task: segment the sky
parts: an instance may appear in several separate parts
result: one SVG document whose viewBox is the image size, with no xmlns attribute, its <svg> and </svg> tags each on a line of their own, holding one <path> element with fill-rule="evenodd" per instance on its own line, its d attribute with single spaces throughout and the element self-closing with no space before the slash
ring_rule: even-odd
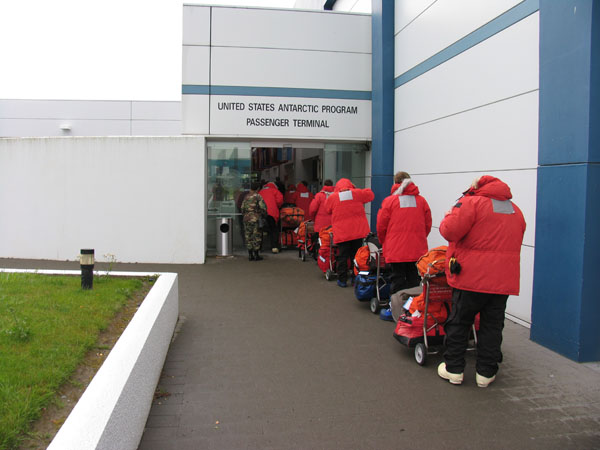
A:
<svg viewBox="0 0 600 450">
<path fill-rule="evenodd" d="M 163 101 L 179 101 L 181 97 L 182 0 L 0 0 L 0 99 L 158 100 Z M 282 8 L 293 7 L 295 0 L 252 0 L 192 1 L 188 0 L 184 3 L 274 7 Z"/>
</svg>

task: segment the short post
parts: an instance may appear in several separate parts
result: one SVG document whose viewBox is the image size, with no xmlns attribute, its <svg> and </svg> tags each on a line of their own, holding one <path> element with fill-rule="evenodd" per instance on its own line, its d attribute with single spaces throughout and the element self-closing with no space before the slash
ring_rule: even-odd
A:
<svg viewBox="0 0 600 450">
<path fill-rule="evenodd" d="M 94 249 L 81 249 L 80 254 L 81 278 L 81 286 L 84 290 L 88 289 L 92 289 L 93 285 L 93 279 L 94 257 Z"/>
</svg>

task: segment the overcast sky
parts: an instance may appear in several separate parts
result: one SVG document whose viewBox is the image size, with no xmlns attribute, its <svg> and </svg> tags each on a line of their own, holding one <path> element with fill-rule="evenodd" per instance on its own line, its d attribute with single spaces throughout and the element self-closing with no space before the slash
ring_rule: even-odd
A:
<svg viewBox="0 0 600 450">
<path fill-rule="evenodd" d="M 182 0 L 0 0 L 0 99 L 92 99 L 115 100 L 181 100 Z M 189 0 L 184 3 L 192 3 L 292 8 L 296 0 L 232 0 L 195 2 Z"/>
</svg>

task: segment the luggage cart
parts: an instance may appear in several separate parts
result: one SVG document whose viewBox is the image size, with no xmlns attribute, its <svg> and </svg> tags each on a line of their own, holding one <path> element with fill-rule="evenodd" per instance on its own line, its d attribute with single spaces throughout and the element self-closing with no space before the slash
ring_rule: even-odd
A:
<svg viewBox="0 0 600 450">
<path fill-rule="evenodd" d="M 449 302 L 451 298 L 452 289 L 445 280 L 445 274 L 443 272 L 432 275 L 427 273 L 422 276 L 422 284 L 425 297 L 425 305 L 422 317 L 415 318 L 403 316 L 399 316 L 394 336 L 399 342 L 405 345 L 409 348 L 414 348 L 414 356 L 416 363 L 422 366 L 426 364 L 428 355 L 434 355 L 442 352 L 445 342 L 445 334 L 443 326 L 444 323 L 438 321 L 429 311 L 430 305 L 432 301 L 430 297 L 432 292 L 437 293 L 436 297 L 445 292 L 449 294 L 449 298 L 435 301 Z M 478 315 L 472 327 L 472 334 L 474 345 L 468 348 L 468 350 L 474 350 L 477 345 L 477 333 L 479 321 Z"/>
<path fill-rule="evenodd" d="M 301 208 L 292 207 L 282 208 L 280 212 L 279 228 L 279 240 L 281 249 L 286 249 L 294 247 L 297 245 L 297 236 L 294 231 L 304 219 L 304 212 Z"/>
<path fill-rule="evenodd" d="M 306 257 L 309 251 L 309 248 L 312 249 L 312 235 L 314 232 L 314 221 L 304 221 L 304 233 L 298 233 L 298 242 L 299 256 L 303 262 L 306 261 Z"/>
</svg>

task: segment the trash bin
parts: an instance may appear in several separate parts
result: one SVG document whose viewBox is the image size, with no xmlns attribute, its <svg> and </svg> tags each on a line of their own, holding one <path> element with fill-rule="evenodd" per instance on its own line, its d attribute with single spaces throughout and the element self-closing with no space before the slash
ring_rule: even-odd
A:
<svg viewBox="0 0 600 450">
<path fill-rule="evenodd" d="M 232 256 L 232 251 L 233 241 L 232 234 L 233 228 L 232 230 L 233 219 L 230 217 L 223 217 L 217 219 L 217 231 L 216 235 L 217 243 L 216 241 L 217 256 Z"/>
</svg>

